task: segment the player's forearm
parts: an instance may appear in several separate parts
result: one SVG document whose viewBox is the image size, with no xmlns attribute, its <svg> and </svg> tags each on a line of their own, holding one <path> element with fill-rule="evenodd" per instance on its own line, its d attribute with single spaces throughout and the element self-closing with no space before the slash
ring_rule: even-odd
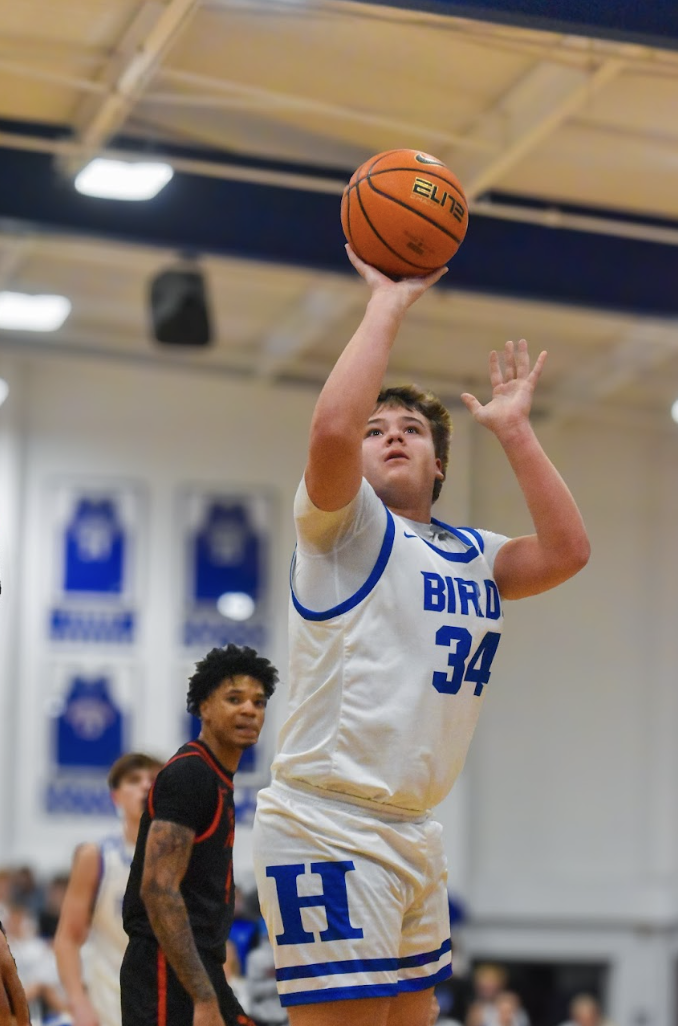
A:
<svg viewBox="0 0 678 1026">
<path fill-rule="evenodd" d="M 76 1003 L 86 996 L 86 992 L 83 979 L 80 945 L 62 934 L 57 934 L 54 944 L 54 950 L 58 973 L 61 984 L 71 1005 Z"/>
<path fill-rule="evenodd" d="M 142 896 L 151 925 L 159 944 L 181 983 L 195 1003 L 212 1001 L 216 999 L 215 991 L 198 953 L 183 897 L 179 891 L 150 884 L 143 889 Z"/>
<path fill-rule="evenodd" d="M 498 436 L 526 501 L 541 548 L 553 555 L 554 560 L 570 564 L 577 570 L 587 562 L 590 549 L 586 529 L 578 507 L 567 485 L 543 449 L 530 423 L 526 419 L 524 423 Z"/>
<path fill-rule="evenodd" d="M 343 435 L 353 432 L 361 441 L 365 424 L 372 411 L 388 366 L 389 357 L 406 309 L 396 293 L 376 292 L 370 298 L 363 320 L 338 359 L 321 392 L 313 416 L 312 430 L 331 430 Z"/>
</svg>

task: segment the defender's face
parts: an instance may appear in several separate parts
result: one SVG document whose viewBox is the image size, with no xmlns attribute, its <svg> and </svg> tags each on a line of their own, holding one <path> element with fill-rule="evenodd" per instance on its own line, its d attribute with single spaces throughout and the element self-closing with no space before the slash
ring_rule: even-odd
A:
<svg viewBox="0 0 678 1026">
<path fill-rule="evenodd" d="M 140 768 L 129 771 L 112 794 L 113 803 L 121 809 L 125 817 L 133 820 L 139 820 L 143 811 L 148 794 L 160 767 L 155 768 Z"/>
<path fill-rule="evenodd" d="M 368 421 L 363 443 L 363 474 L 387 506 L 396 509 L 405 507 L 423 495 L 428 498 L 432 495 L 434 480 L 443 478 L 441 461 L 436 457 L 429 421 L 419 412 L 401 407 L 383 407 L 377 408 Z"/>
<path fill-rule="evenodd" d="M 257 742 L 264 722 L 267 700 L 263 686 L 259 681 L 248 675 L 236 675 L 222 681 L 220 685 L 201 703 L 200 710 L 202 726 L 214 735 L 220 745 L 240 752 L 252 746 Z"/>
</svg>

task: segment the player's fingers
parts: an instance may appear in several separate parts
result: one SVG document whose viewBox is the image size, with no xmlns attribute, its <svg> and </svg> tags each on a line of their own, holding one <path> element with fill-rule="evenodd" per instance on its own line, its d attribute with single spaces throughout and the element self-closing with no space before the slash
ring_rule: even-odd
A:
<svg viewBox="0 0 678 1026">
<path fill-rule="evenodd" d="M 460 397 L 462 401 L 470 412 L 474 415 L 476 411 L 483 407 L 476 397 L 468 393 L 462 393 Z"/>
<path fill-rule="evenodd" d="M 368 283 L 381 279 L 385 282 L 392 281 L 375 268 L 359 258 L 347 243 L 345 246 L 348 258 L 356 270 Z"/>
<path fill-rule="evenodd" d="M 423 285 L 425 283 L 427 287 L 436 283 L 447 273 L 449 269 L 446 265 L 429 274 L 421 279 Z"/>
<path fill-rule="evenodd" d="M 520 339 L 517 346 L 514 350 L 517 377 L 522 378 L 527 378 L 530 372 L 530 364 L 528 348 L 528 342 L 524 339 Z"/>
<path fill-rule="evenodd" d="M 503 358 L 504 360 L 504 380 L 509 381 L 515 379 L 517 375 L 515 357 L 515 349 L 513 341 L 506 341 L 504 348 Z"/>
<path fill-rule="evenodd" d="M 547 351 L 542 351 L 537 358 L 531 372 L 530 371 L 529 378 L 536 386 L 536 384 L 541 374 L 547 355 Z"/>
<path fill-rule="evenodd" d="M 356 270 L 364 277 L 369 265 L 359 258 L 348 244 L 346 243 L 345 248 L 348 258 Z"/>
<path fill-rule="evenodd" d="M 490 352 L 489 361 L 489 368 L 490 382 L 493 389 L 502 384 L 504 380 L 500 363 L 499 356 L 496 350 Z"/>
</svg>

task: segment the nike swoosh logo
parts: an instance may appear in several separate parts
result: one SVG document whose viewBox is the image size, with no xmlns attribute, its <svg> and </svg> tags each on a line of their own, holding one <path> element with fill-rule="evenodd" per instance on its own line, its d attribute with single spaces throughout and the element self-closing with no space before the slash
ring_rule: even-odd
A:
<svg viewBox="0 0 678 1026">
<path fill-rule="evenodd" d="M 418 162 L 429 165 L 444 166 L 442 162 L 434 158 L 425 155 L 418 152 L 415 156 L 415 160 Z"/>
<path fill-rule="evenodd" d="M 409 538 L 415 538 L 420 537 L 416 534 L 410 534 L 406 532 L 404 532 L 404 537 Z"/>
</svg>

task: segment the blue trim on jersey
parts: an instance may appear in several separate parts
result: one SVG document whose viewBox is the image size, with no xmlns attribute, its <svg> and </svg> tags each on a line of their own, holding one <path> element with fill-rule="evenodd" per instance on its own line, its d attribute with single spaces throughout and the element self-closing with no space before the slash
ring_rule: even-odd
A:
<svg viewBox="0 0 678 1026">
<path fill-rule="evenodd" d="M 436 973 L 431 976 L 404 980 L 399 981 L 398 986 L 399 992 L 412 992 L 426 989 L 435 985 L 453 976 L 451 964 L 448 964 Z"/>
<path fill-rule="evenodd" d="M 395 521 L 388 508 L 384 507 L 387 518 L 387 522 L 383 542 L 375 564 L 367 580 L 355 594 L 336 606 L 328 610 L 320 612 L 309 609 L 301 604 L 295 596 L 292 581 L 296 555 L 293 558 L 290 570 L 290 587 L 292 600 L 296 610 L 304 619 L 312 621 L 324 621 L 349 611 L 361 602 L 374 588 L 384 572 L 392 551 L 395 534 Z"/>
<path fill-rule="evenodd" d="M 399 967 L 400 960 L 396 958 L 376 958 L 374 959 L 358 959 L 319 963 L 289 967 L 276 970 L 276 979 L 280 981 L 357 972 L 382 971 L 394 971 Z"/>
<path fill-rule="evenodd" d="M 337 1000 L 345 1000 L 359 998 L 397 996 L 399 986 L 395 983 L 379 983 L 381 984 L 352 986 L 335 988 L 325 988 L 321 990 L 305 991 L 279 995 L 280 1002 L 283 1007 L 306 1004 L 317 1004 Z"/>
<path fill-rule="evenodd" d="M 479 533 L 473 528 L 456 528 L 432 518 L 431 523 L 447 531 L 463 543 L 468 549 L 463 553 L 454 553 L 438 547 L 432 542 L 424 538 L 420 538 L 430 548 L 443 558 L 450 562 L 469 563 L 484 552 L 484 541 Z M 473 543 L 464 532 L 468 532 L 477 541 L 477 548 Z"/>
<path fill-rule="evenodd" d="M 414 966 L 422 966 L 437 960 L 444 954 L 451 950 L 451 938 L 448 938 L 437 950 L 406 957 L 398 960 L 398 964 L 400 968 L 408 968 Z"/>
<path fill-rule="evenodd" d="M 401 958 L 383 958 L 342 960 L 287 967 L 276 970 L 276 980 L 281 981 L 358 972 L 392 971 L 398 969 L 422 966 L 438 961 L 445 954 L 451 951 L 451 939 L 448 938 L 435 950 Z"/>
<path fill-rule="evenodd" d="M 476 541 L 480 552 L 484 554 L 485 543 L 484 539 L 479 531 L 474 528 L 468 527 L 459 527 L 457 528 L 447 528 L 450 530 L 456 535 L 468 543 L 468 539 L 464 538 L 464 534 L 470 534 Z M 442 526 L 445 527 L 444 523 Z"/>
</svg>

